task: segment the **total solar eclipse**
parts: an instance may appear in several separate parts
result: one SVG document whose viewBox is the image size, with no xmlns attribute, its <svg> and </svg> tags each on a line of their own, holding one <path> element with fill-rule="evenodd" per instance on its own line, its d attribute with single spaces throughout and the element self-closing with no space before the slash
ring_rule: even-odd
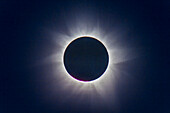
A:
<svg viewBox="0 0 170 113">
<path fill-rule="evenodd" d="M 109 60 L 109 58 L 107 50 L 103 44 L 98 40 L 92 37 L 84 36 L 85 37 L 80 37 L 72 41 L 66 48 L 64 54 L 64 65 L 69 75 L 76 79 L 80 81 L 86 81 L 86 82 L 95 80 L 102 76 L 105 71 L 107 68 Z"/>
</svg>

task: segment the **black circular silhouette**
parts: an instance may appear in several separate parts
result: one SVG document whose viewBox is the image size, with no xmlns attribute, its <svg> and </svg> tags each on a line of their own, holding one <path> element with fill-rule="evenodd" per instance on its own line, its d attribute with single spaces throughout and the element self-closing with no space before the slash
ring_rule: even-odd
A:
<svg viewBox="0 0 170 113">
<path fill-rule="evenodd" d="M 72 77 L 78 80 L 83 81 L 91 81 L 96 79 L 100 77 L 105 71 L 108 65 L 109 58 L 108 53 L 104 45 L 98 40 L 92 37 L 81 37 L 72 41 L 67 47 L 64 54 L 64 64 L 67 71 Z"/>
</svg>

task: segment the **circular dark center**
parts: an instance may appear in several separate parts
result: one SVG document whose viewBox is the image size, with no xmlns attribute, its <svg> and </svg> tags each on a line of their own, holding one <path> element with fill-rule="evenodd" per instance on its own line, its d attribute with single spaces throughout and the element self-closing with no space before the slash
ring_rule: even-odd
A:
<svg viewBox="0 0 170 113">
<path fill-rule="evenodd" d="M 67 71 L 71 76 L 78 80 L 83 81 L 91 81 L 96 79 L 100 77 L 105 71 L 108 65 L 109 57 L 108 58 L 108 53 L 104 45 L 98 40 L 91 37 L 81 37 L 72 41 L 67 47 L 64 54 L 64 64 Z"/>
</svg>

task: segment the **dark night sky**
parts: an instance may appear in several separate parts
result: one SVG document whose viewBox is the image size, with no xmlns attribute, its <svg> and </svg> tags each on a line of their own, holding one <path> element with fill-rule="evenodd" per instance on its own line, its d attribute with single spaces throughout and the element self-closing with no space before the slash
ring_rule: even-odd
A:
<svg viewBox="0 0 170 113">
<path fill-rule="evenodd" d="M 170 4 L 169 0 L 145 0 L 141 1 L 135 0 L 120 1 L 106 0 L 100 1 L 102 0 L 76 0 L 60 1 L 58 0 L 50 2 L 49 0 L 45 1 L 7 0 L 0 0 L 0 39 L 1 37 L 0 46 L 1 53 L 0 60 L 1 64 L 0 77 L 0 113 L 77 113 L 85 113 L 89 112 L 96 113 L 155 113 L 170 113 L 169 107 L 170 105 L 169 74 L 170 76 L 169 65 L 170 62 L 169 57 L 169 48 L 170 39 L 168 35 L 170 11 L 168 8 Z M 33 65 L 37 63 L 39 60 L 51 55 L 54 51 L 55 44 L 51 42 L 47 36 L 50 36 L 45 31 L 50 30 L 55 24 L 56 28 L 55 29 L 61 32 L 67 32 L 65 21 L 69 20 L 69 16 L 75 16 L 77 13 L 70 13 L 71 11 L 75 12 L 77 11 L 87 15 L 87 12 L 92 12 L 96 18 L 100 18 L 100 21 L 107 26 L 107 31 L 112 32 L 112 25 L 108 25 L 109 22 L 114 23 L 114 29 L 118 28 L 119 30 L 126 29 L 128 33 L 120 41 L 125 44 L 135 47 L 141 48 L 140 57 L 136 59 L 121 63 L 117 65 L 121 71 L 125 71 L 129 73 L 129 78 L 134 77 L 135 79 L 131 82 L 130 80 L 126 82 L 127 79 L 123 79 L 117 84 L 116 89 L 117 105 L 112 105 L 111 99 L 108 103 L 109 107 L 103 107 L 102 102 L 98 108 L 96 106 L 92 111 L 87 104 L 82 102 L 79 106 L 71 101 L 63 103 L 56 101 L 55 104 L 49 104 L 40 97 L 44 94 L 39 93 L 40 85 L 37 85 L 39 81 L 35 78 L 42 76 L 47 76 L 46 73 L 50 73 L 51 65 L 41 66 L 36 69 Z"/>
</svg>

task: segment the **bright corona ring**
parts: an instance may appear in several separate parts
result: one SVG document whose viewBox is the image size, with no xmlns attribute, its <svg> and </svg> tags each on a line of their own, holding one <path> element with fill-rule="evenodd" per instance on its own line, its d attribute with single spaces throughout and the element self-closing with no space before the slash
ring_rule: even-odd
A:
<svg viewBox="0 0 170 113">
<path fill-rule="evenodd" d="M 102 42 L 93 37 L 85 36 L 81 36 L 83 37 L 79 37 L 70 42 L 68 46 L 66 47 L 63 60 L 65 68 L 69 75 L 72 77 L 76 80 L 84 82 L 89 82 L 94 81 L 100 78 L 106 70 L 108 65 L 109 60 L 109 56 L 106 48 Z"/>
<path fill-rule="evenodd" d="M 89 15 L 85 16 L 80 15 L 75 17 L 69 18 L 62 27 L 58 26 L 59 27 L 53 26 L 57 29 L 48 30 L 50 38 L 55 47 L 52 49 L 50 48 L 51 55 L 46 57 L 43 61 L 46 65 L 49 65 L 50 71 L 45 71 L 47 76 L 42 76 L 42 80 L 44 80 L 41 85 L 43 90 L 45 100 L 46 100 L 52 104 L 56 103 L 57 101 L 66 102 L 74 102 L 81 106 L 82 102 L 90 104 L 99 107 L 100 103 L 105 102 L 106 106 L 111 99 L 116 104 L 116 85 L 119 81 L 123 74 L 129 74 L 123 71 L 122 65 L 127 61 L 136 57 L 135 52 L 125 44 L 122 39 L 127 36 L 117 29 L 112 27 L 113 23 L 111 27 L 107 26 L 107 22 L 102 24 L 98 18 L 94 20 Z"/>
</svg>

